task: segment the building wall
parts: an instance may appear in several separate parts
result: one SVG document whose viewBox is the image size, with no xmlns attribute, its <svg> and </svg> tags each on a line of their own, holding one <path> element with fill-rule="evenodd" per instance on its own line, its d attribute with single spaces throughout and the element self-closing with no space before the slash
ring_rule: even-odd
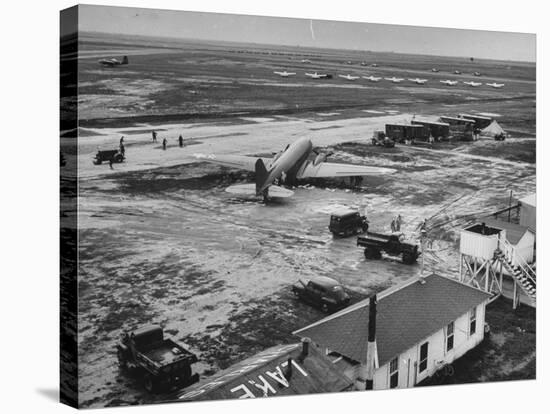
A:
<svg viewBox="0 0 550 414">
<path fill-rule="evenodd" d="M 397 388 L 405 388 L 413 386 L 432 375 L 440 368 L 444 365 L 451 363 L 479 344 L 484 339 L 485 308 L 487 301 L 477 307 L 476 328 L 475 334 L 469 336 L 469 312 L 461 316 L 455 321 L 454 336 L 454 347 L 450 351 L 446 352 L 446 327 L 444 327 L 413 347 L 399 355 L 398 360 L 399 371 Z M 390 389 L 390 361 L 375 370 L 374 389 Z M 425 342 L 429 342 L 428 351 L 427 368 L 421 373 L 418 372 L 418 367 L 420 356 L 420 347 Z"/>
<path fill-rule="evenodd" d="M 464 230 L 461 232 L 460 243 L 460 253 L 480 258 L 489 259 L 493 258 L 494 253 L 498 246 L 498 234 L 487 236 Z"/>
<path fill-rule="evenodd" d="M 534 231 L 536 231 L 536 207 L 522 202 L 520 209 L 520 224 L 524 226 L 528 227 Z"/>
<path fill-rule="evenodd" d="M 520 240 L 515 247 L 516 249 L 516 253 L 520 255 L 527 263 L 532 263 L 534 258 L 535 235 L 529 231 L 527 231 Z M 512 264 L 516 264 L 516 260 L 514 260 Z M 521 262 L 521 259 L 518 261 Z"/>
</svg>

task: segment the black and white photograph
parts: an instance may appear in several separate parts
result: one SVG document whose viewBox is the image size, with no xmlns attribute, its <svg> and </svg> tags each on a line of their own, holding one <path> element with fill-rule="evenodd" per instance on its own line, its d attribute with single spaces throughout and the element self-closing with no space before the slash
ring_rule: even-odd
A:
<svg viewBox="0 0 550 414">
<path fill-rule="evenodd" d="M 81 409 L 162 403 L 188 402 L 387 390 L 386 398 L 393 399 L 397 389 L 460 385 L 537 379 L 537 164 L 537 35 L 533 32 L 502 31 L 454 28 L 407 25 L 79 4 L 60 11 L 60 188 L 61 402 Z"/>
</svg>

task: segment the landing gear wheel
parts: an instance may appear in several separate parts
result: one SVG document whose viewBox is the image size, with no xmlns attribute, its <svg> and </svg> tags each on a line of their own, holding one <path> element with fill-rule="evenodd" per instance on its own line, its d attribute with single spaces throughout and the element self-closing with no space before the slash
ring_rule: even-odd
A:
<svg viewBox="0 0 550 414">
<path fill-rule="evenodd" d="M 327 313 L 329 312 L 329 308 L 327 304 L 325 303 L 323 303 L 321 307 L 321 309 L 323 313 Z"/>
</svg>

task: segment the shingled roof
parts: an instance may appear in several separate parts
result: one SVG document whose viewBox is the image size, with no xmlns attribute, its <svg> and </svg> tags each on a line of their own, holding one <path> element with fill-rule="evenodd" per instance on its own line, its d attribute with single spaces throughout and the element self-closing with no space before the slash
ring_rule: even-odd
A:
<svg viewBox="0 0 550 414">
<path fill-rule="evenodd" d="M 471 309 L 487 300 L 491 296 L 483 291 L 449 278 L 433 274 L 422 279 L 416 278 L 400 287 L 379 295 L 377 307 L 377 327 L 376 336 L 379 366 L 382 366 L 395 357 L 444 327 Z M 369 303 L 367 299 L 343 310 L 307 327 L 297 330 L 294 334 L 308 338 L 320 345 L 358 362 L 366 363 L 368 327 Z"/>
<path fill-rule="evenodd" d="M 269 396 L 335 392 L 345 391 L 351 388 L 352 382 L 341 373 L 332 363 L 329 359 L 313 346 L 309 347 L 308 356 L 301 361 L 302 345 L 298 344 L 282 345 L 267 349 L 252 357 L 248 358 L 213 376 L 205 379 L 195 385 L 184 390 L 171 401 L 211 400 L 235 398 L 249 398 Z M 289 357 L 292 361 L 293 371 L 291 377 L 285 377 L 284 373 L 287 369 Z"/>
</svg>

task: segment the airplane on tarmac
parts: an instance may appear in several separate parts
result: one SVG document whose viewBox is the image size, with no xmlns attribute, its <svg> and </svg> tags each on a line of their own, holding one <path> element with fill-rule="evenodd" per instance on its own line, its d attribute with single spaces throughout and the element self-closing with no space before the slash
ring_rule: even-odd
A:
<svg viewBox="0 0 550 414">
<path fill-rule="evenodd" d="M 347 74 L 345 75 L 337 75 L 340 77 L 350 81 L 354 81 L 360 78 L 359 76 L 352 76 L 351 74 Z"/>
<path fill-rule="evenodd" d="M 460 74 L 463 73 L 459 70 L 456 70 L 452 73 L 456 74 Z"/>
<path fill-rule="evenodd" d="M 408 79 L 408 80 L 417 84 L 422 85 L 426 83 L 427 81 L 427 79 L 424 79 L 416 78 L 414 79 Z"/>
<path fill-rule="evenodd" d="M 227 188 L 227 192 L 237 194 L 263 196 L 265 202 L 269 199 L 271 190 L 271 197 L 280 198 L 291 197 L 293 191 L 280 187 L 279 184 L 292 184 L 301 179 L 325 177 L 358 177 L 372 175 L 392 174 L 395 170 L 387 168 L 324 162 L 332 153 L 321 153 L 314 149 L 311 140 L 304 136 L 290 144 L 282 151 L 278 153 L 272 158 L 264 158 L 236 155 L 210 155 L 198 154 L 194 156 L 198 159 L 228 167 L 242 169 L 255 172 L 255 184 L 248 184 L 234 185 Z M 316 155 L 313 160 L 308 159 L 312 153 Z"/>
<path fill-rule="evenodd" d="M 273 73 L 278 75 L 282 77 L 287 77 L 291 76 L 296 75 L 296 73 L 288 72 L 286 70 L 281 72 L 279 71 L 274 71 Z"/>
<path fill-rule="evenodd" d="M 392 77 L 390 78 L 384 78 L 384 79 L 392 82 L 393 83 L 399 83 L 405 79 L 401 78 Z"/>
<path fill-rule="evenodd" d="M 448 86 L 454 86 L 458 84 L 458 81 L 446 80 L 441 80 L 440 83 L 446 84 Z"/>
<path fill-rule="evenodd" d="M 505 84 L 491 83 L 486 83 L 486 85 L 494 88 L 502 88 L 504 85 Z"/>
<path fill-rule="evenodd" d="M 119 61 L 119 60 L 115 58 L 107 59 L 102 59 L 98 61 L 98 63 L 104 66 L 112 67 L 122 65 L 128 65 L 129 61 L 127 56 L 123 56 L 122 61 Z"/>
<path fill-rule="evenodd" d="M 476 76 L 481 76 L 481 73 L 477 71 L 473 73 L 475 77 Z"/>
<path fill-rule="evenodd" d="M 317 79 L 326 78 L 327 76 L 327 74 L 319 74 L 316 72 L 312 73 L 305 73 L 305 75 L 313 79 Z"/>
<path fill-rule="evenodd" d="M 432 67 L 431 72 L 435 72 L 433 73 L 438 72 L 439 72 L 439 69 L 435 68 L 433 68 Z"/>
<path fill-rule="evenodd" d="M 383 78 L 379 77 L 377 77 L 370 75 L 372 76 L 365 77 L 367 76 L 363 76 L 362 78 L 370 81 L 371 82 L 378 82 Z"/>
<path fill-rule="evenodd" d="M 472 87 L 477 87 L 483 84 L 481 82 L 477 82 L 471 81 L 469 82 L 463 82 L 463 84 L 468 85 Z"/>
</svg>

